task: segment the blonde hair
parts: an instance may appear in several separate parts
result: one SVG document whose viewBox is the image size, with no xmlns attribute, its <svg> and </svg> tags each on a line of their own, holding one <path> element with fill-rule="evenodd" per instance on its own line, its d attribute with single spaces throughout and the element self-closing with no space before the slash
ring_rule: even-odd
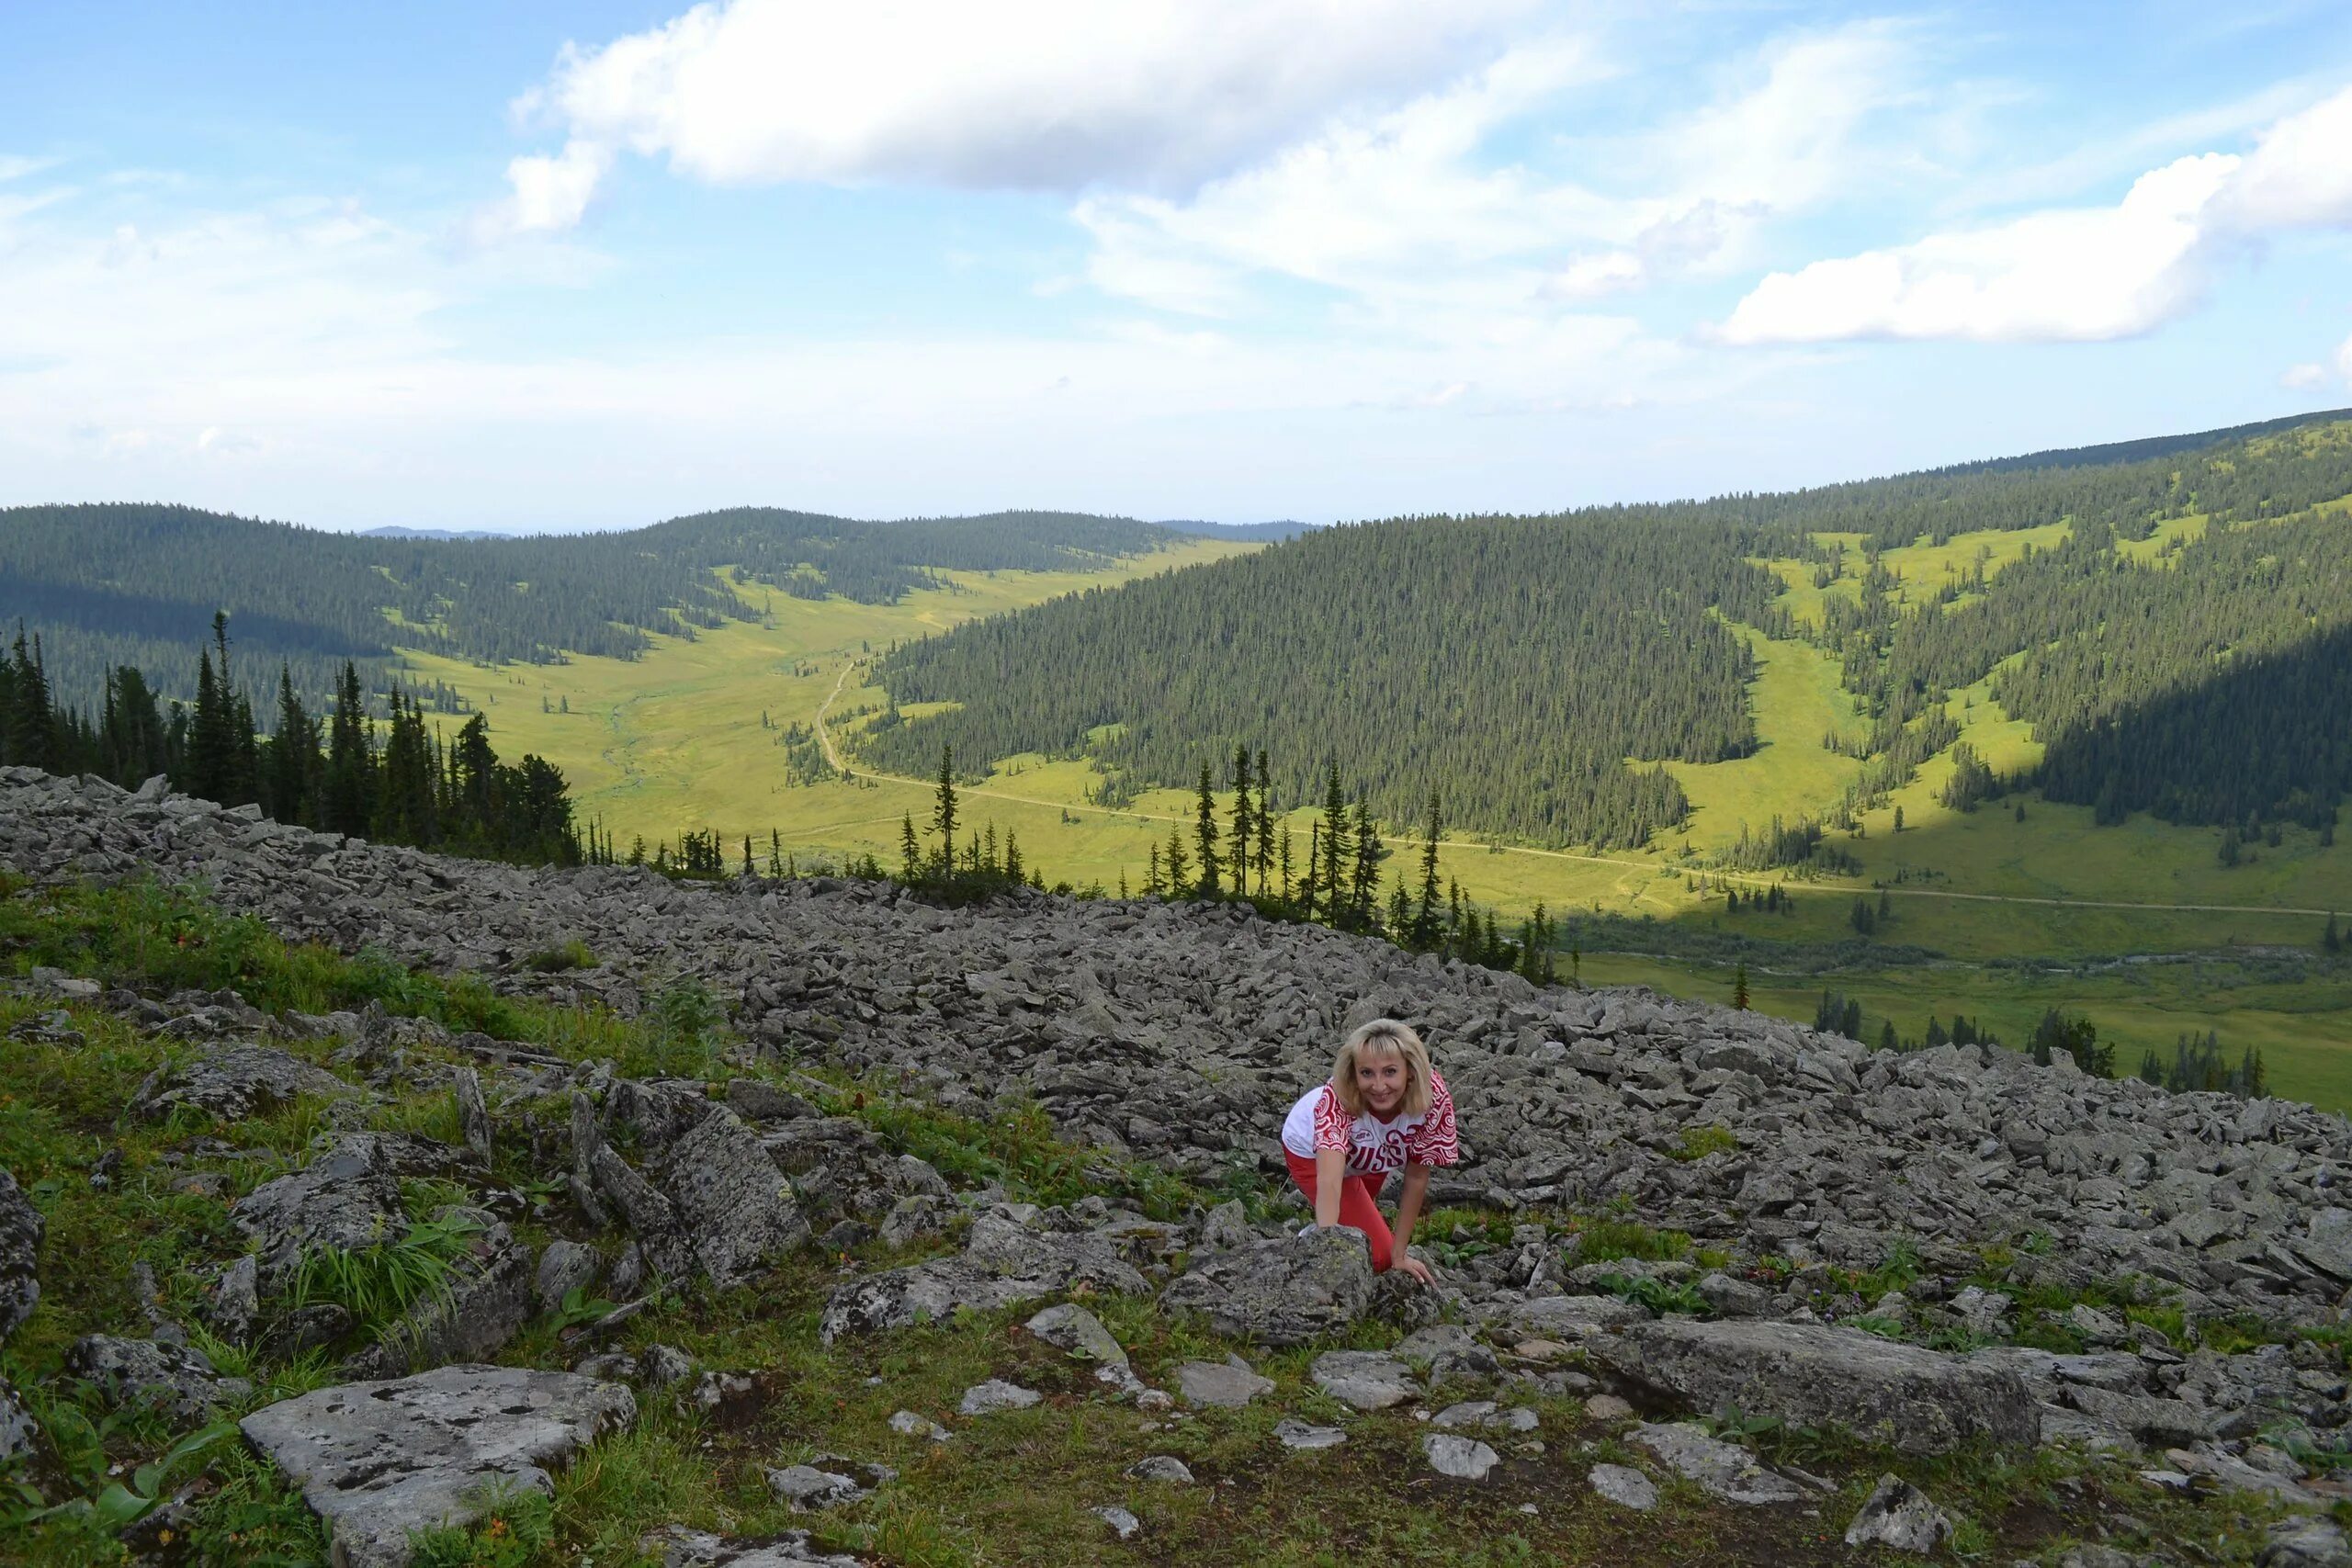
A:
<svg viewBox="0 0 2352 1568">
<path fill-rule="evenodd" d="M 1400 1114 L 1418 1115 L 1426 1113 L 1431 1102 L 1431 1065 L 1425 1043 L 1409 1025 L 1396 1020 L 1379 1017 L 1357 1028 L 1349 1036 L 1335 1058 L 1330 1078 L 1332 1089 L 1342 1108 L 1352 1117 L 1363 1114 L 1364 1107 L 1355 1077 L 1360 1057 L 1401 1056 L 1407 1066 L 1408 1086 Z"/>
</svg>

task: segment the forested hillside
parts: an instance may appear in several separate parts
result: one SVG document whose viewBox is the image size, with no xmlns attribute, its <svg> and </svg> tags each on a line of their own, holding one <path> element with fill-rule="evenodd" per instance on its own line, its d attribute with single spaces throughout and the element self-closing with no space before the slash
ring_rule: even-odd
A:
<svg viewBox="0 0 2352 1568">
<path fill-rule="evenodd" d="M 383 661 L 397 645 L 487 660 L 548 661 L 570 653 L 635 657 L 653 632 L 687 634 L 756 611 L 763 592 L 888 603 L 945 570 L 1069 570 L 1149 551 L 1174 536 L 1148 524 L 1066 513 L 1022 513 L 876 524 L 764 508 L 709 513 L 623 533 L 458 541 L 341 535 L 171 505 L 27 506 L 0 512 L 0 619 L 39 637 L 51 688 L 73 703 L 96 704 L 115 667 L 135 665 L 176 696 L 216 610 L 229 611 L 241 678 L 287 661 L 305 694 L 328 693 L 343 660 Z M 734 567 L 741 597 L 712 579 L 718 567 Z"/>
<path fill-rule="evenodd" d="M 1277 800 L 1309 801 L 1331 759 L 1392 825 L 1416 821 L 1433 784 L 1461 827 L 1548 844 L 1634 845 L 1684 815 L 1680 788 L 1641 760 L 1718 761 L 1747 747 L 1746 650 L 1724 620 L 1815 641 L 1837 654 L 1872 728 L 1849 744 L 1870 762 L 1855 793 L 1825 814 L 1847 821 L 1958 738 L 1943 703 L 1981 680 L 2048 748 L 2040 783 L 2054 798 L 2201 823 L 2330 820 L 2352 777 L 2352 517 L 2325 504 L 2352 495 L 2352 423 L 2341 413 L 2186 437 L 2069 451 L 1792 492 L 1525 518 L 1415 520 L 1328 531 L 1214 568 L 1046 605 L 895 650 L 879 672 L 896 702 L 956 702 L 956 711 L 881 728 L 860 743 L 876 765 L 919 772 L 947 744 L 971 761 L 1027 751 L 1091 754 L 1121 787 L 1182 784 L 1238 739 L 1270 750 Z M 2057 525 L 2062 542 L 1990 571 L 1981 559 L 1923 592 L 1880 569 L 1884 549 Z M 1793 617 L 1763 560 L 1809 572 L 1821 595 L 1817 619 Z"/>
<path fill-rule="evenodd" d="M 1625 758 L 1704 761 L 1740 754 L 1753 743 L 1744 696 L 1749 655 L 1721 620 L 1766 616 L 1774 580 L 1747 560 L 1747 530 L 1662 515 L 1605 514 L 1582 518 L 1419 519 L 1322 530 L 1256 556 L 1075 596 L 899 649 L 882 673 L 898 703 L 956 699 L 959 711 L 876 731 L 863 745 L 876 764 L 909 772 L 935 764 L 943 742 L 971 759 L 1078 748 L 1097 726 L 1121 726 L 1096 747 L 1106 764 L 1146 783 L 1181 783 L 1238 742 L 1268 749 L 1276 802 L 1292 807 L 1317 797 L 1329 758 L 1364 789 L 1374 810 L 1393 822 L 1416 818 L 1436 784 L 1462 824 L 1550 842 L 1635 843 L 1684 814 L 1682 791 L 1664 771 L 1627 767 Z"/>
</svg>

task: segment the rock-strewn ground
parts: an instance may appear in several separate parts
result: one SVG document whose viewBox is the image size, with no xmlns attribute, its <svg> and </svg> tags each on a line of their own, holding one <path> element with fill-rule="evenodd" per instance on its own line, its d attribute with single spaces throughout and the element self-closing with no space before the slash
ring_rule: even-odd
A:
<svg viewBox="0 0 2352 1568">
<path fill-rule="evenodd" d="M 0 987 L 8 1050 L 113 1075 L 114 1104 L 61 1093 L 52 1114 L 115 1145 L 70 1176 L 93 1192 L 169 1184 L 208 1227 L 178 1280 L 135 1270 L 130 1317 L 85 1325 L 60 1363 L 101 1405 L 141 1412 L 160 1441 L 225 1412 L 326 1520 L 345 1568 L 399 1568 L 423 1529 L 524 1529 L 551 1489 L 645 1526 L 639 1558 L 676 1564 L 843 1561 L 831 1547 L 908 1541 L 906 1504 L 969 1459 L 967 1506 L 1002 1513 L 1034 1458 L 1135 1446 L 1062 1523 L 1095 1545 L 1256 1561 L 1271 1490 L 1397 1481 L 1410 1514 L 1480 1499 L 1567 1521 L 1553 1557 L 1603 1562 L 1643 1530 L 1724 1561 L 1837 1562 L 1849 1546 L 2011 1548 L 2085 1568 L 2161 1560 L 2073 1545 L 2053 1517 L 2148 1540 L 2183 1498 L 2223 1499 L 2200 1560 L 2352 1563 L 2322 1508 L 2351 1412 L 2335 1317 L 2352 1275 L 2352 1207 L 2337 1206 L 2352 1140 L 2342 1119 L 2286 1103 L 2166 1094 L 1975 1049 L 1890 1055 L 1770 1020 L 1630 992 L 1555 989 L 1227 908 L 1026 897 L 944 911 L 890 887 L 831 880 L 679 885 L 645 871 L 528 872 L 339 840 L 169 795 L 0 769 L 0 867 L 45 885 L 153 875 L 348 953 L 372 946 L 428 970 L 478 972 L 507 994 L 638 1012 L 658 987 L 690 974 L 723 1000 L 739 1037 L 728 1082 L 624 1075 L 612 1061 L 450 1031 L 400 1012 L 265 1015 L 235 990 L 144 995 L 51 970 Z M 1385 1012 L 1421 1026 L 1461 1105 L 1465 1158 L 1437 1193 L 1466 1216 L 1424 1233 L 1442 1289 L 1374 1275 L 1354 1232 L 1300 1235 L 1270 1175 L 1274 1126 L 1353 1022 Z M 1035 1100 L 1107 1170 L 1144 1161 L 1252 1200 L 1132 1208 L 1100 1192 L 1053 1207 L 913 1153 L 854 1084 L 973 1116 Z M 0 1340 L 35 1312 L 60 1265 L 31 1197 L 0 1170 Z M 350 1287 L 339 1263 L 431 1249 L 435 1287 L 394 1299 Z M 209 1472 L 123 1538 L 156 1562 L 227 1480 Z M 1944 1514 L 1998 1474 L 2044 1487 L 2021 1524 Z M 0 1455 L 63 1456 L 0 1382 Z M 529 960 L 573 942 L 596 967 L 546 976 Z M 279 1155 L 233 1139 L 265 1120 L 302 1140 Z M 812 1529 L 713 1534 L 713 1522 L 806 1518 Z"/>
<path fill-rule="evenodd" d="M 691 972 L 719 993 L 747 1038 L 859 1068 L 891 1068 L 951 1108 L 1033 1094 L 1073 1136 L 1200 1174 L 1268 1157 L 1282 1112 L 1322 1071 L 1345 1028 L 1385 1012 L 1423 1030 L 1461 1105 L 1465 1159 L 1440 1198 L 1593 1206 L 1627 1199 L 1645 1221 L 1804 1261 L 1876 1265 L 1895 1238 L 1964 1246 L 2046 1236 L 2053 1273 L 2146 1276 L 2179 1287 L 2190 1304 L 2311 1323 L 2331 1314 L 2352 1284 L 2352 1133 L 2342 1117 L 2285 1101 L 2163 1092 L 1973 1046 L 1893 1055 L 1758 1015 L 1664 999 L 1645 991 L 1549 988 L 1314 927 L 1272 924 L 1237 908 L 1026 897 L 974 908 L 939 909 L 887 886 L 831 880 L 679 885 L 642 868 L 526 871 L 345 841 L 177 796 L 138 799 L 105 784 L 0 773 L 0 862 L 33 876 L 155 874 L 210 884 L 222 905 L 350 952 L 373 943 L 422 964 L 489 971 L 558 998 L 584 992 L 631 1011 L 645 977 Z M 544 983 L 513 973 L 521 958 L 565 941 L 584 942 L 603 967 Z M 1726 1128 L 1738 1147 L 1694 1160 L 1677 1158 L 1685 1128 Z"/>
</svg>

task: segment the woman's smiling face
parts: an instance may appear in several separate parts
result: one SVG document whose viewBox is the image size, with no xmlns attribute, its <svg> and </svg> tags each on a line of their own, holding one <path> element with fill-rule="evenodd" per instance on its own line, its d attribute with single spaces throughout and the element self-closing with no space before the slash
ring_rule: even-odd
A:
<svg viewBox="0 0 2352 1568">
<path fill-rule="evenodd" d="M 1403 1105 L 1408 1085 L 1408 1068 L 1402 1054 L 1394 1050 L 1375 1055 L 1359 1050 L 1354 1066 L 1355 1084 L 1362 1101 L 1374 1115 L 1386 1121 Z"/>
</svg>

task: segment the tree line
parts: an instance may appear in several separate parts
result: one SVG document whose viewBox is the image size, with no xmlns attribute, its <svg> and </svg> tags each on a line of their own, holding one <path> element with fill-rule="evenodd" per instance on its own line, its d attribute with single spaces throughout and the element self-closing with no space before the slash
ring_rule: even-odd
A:
<svg viewBox="0 0 2352 1568">
<path fill-rule="evenodd" d="M 442 540 L 344 535 L 164 504 L 31 505 L 0 511 L 0 622 L 21 620 L 44 638 L 51 683 L 73 703 L 96 704 L 106 682 L 125 664 L 163 673 L 165 694 L 191 701 L 198 627 L 218 607 L 235 615 L 244 656 L 265 668 L 284 665 L 307 702 L 329 701 L 343 661 L 356 662 L 371 686 L 389 682 L 395 646 L 489 662 L 559 662 L 574 654 L 638 658 L 656 633 L 684 637 L 762 614 L 767 597 L 835 594 L 878 604 L 937 581 L 938 570 L 1088 570 L 1165 547 L 1176 534 L 1133 521 L 1045 512 L 876 524 L 758 507 L 701 514 L 628 532 L 474 540 Z"/>
<path fill-rule="evenodd" d="M 255 805 L 271 819 L 375 840 L 526 863 L 574 864 L 599 857 L 603 845 L 594 828 L 577 824 L 561 771 L 534 754 L 511 766 L 497 758 L 484 716 L 474 714 L 446 741 L 421 698 L 396 687 L 384 694 L 380 725 L 355 662 L 344 662 L 330 713 L 314 716 L 281 663 L 270 733 L 261 734 L 252 694 L 232 673 L 227 615 L 215 613 L 211 641 L 198 650 L 193 703 L 165 702 L 138 668 L 122 665 L 109 674 L 96 712 L 66 704 L 54 694 L 40 639 L 19 630 L 0 668 L 0 764 L 39 767 L 53 773 L 93 773 L 127 789 L 160 773 L 178 791 L 232 807 Z"/>
</svg>

